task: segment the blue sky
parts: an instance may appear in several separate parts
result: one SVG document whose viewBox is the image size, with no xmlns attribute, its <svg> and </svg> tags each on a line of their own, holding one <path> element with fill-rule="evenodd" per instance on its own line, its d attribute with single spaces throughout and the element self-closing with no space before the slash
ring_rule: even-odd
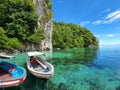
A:
<svg viewBox="0 0 120 90">
<path fill-rule="evenodd" d="M 95 35 L 96 35 L 99 40 L 101 46 L 102 45 L 120 44 L 120 0 L 52 0 L 53 6 L 52 8 L 54 13 L 54 21 L 60 22 L 71 23 L 77 24 L 87 28 L 88 29 Z"/>
</svg>

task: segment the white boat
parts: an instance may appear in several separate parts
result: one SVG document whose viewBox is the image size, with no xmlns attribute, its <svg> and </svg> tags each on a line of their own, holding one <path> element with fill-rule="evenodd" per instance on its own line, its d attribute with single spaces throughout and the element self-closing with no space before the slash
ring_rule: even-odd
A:
<svg viewBox="0 0 120 90">
<path fill-rule="evenodd" d="M 30 52 L 28 52 L 27 55 L 28 55 L 27 62 L 27 67 L 31 74 L 32 74 L 37 77 L 44 78 L 48 79 L 49 78 L 53 76 L 54 74 L 54 69 L 53 65 L 49 63 L 45 60 L 44 61 L 45 57 L 45 54 L 40 52 L 34 51 Z"/>
</svg>

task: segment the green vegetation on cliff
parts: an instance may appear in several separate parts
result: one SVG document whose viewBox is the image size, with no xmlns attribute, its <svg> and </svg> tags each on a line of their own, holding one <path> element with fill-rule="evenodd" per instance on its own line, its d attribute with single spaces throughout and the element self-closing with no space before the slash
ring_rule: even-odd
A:
<svg viewBox="0 0 120 90">
<path fill-rule="evenodd" d="M 41 23 L 41 27 L 43 27 L 44 29 L 46 22 L 47 22 L 53 18 L 52 5 L 51 0 L 44 0 L 43 4 L 44 8 L 44 16 L 43 14 L 39 22 Z"/>
<path fill-rule="evenodd" d="M 54 24 L 53 34 L 52 39 L 54 49 L 55 48 L 67 48 L 82 47 L 98 47 L 98 42 L 96 37 L 87 29 L 77 25 L 73 24 L 68 24 L 61 22 L 57 23 L 56 21 Z"/>
<path fill-rule="evenodd" d="M 2 7 L 2 6 L 4 7 L 3 11 L 5 12 L 0 13 L 1 18 L 0 19 L 0 26 L 4 28 L 5 31 L 6 29 L 6 33 L 9 38 L 11 38 L 15 37 L 22 41 L 28 40 L 27 39 L 33 32 L 34 34 L 34 30 L 37 24 L 37 16 L 34 10 L 34 5 L 31 1 L 30 3 L 30 0 L 5 0 L 4 3 L 3 2 L 0 6 Z M 2 10 L 0 7 L 0 11 Z"/>
<path fill-rule="evenodd" d="M 35 6 L 33 2 L 31 1 L 33 0 L 1 0 L 0 3 L 0 27 L 2 27 L 0 34 L 2 32 L 3 32 L 4 38 L 2 39 L 0 39 L 0 42 L 12 41 L 13 42 L 15 43 L 17 41 L 19 43 L 23 43 L 27 42 L 34 43 L 39 43 L 45 38 L 44 33 L 42 28 L 37 26 L 37 24 L 38 18 L 35 10 Z M 5 45 L 0 43 L 0 48 L 3 49 L 9 49 L 8 47 L 14 48 L 14 46 L 10 44 Z M 23 44 L 16 44 L 16 48 L 18 48 Z M 11 40 L 11 38 L 15 38 L 13 41 L 13 39 Z M 40 37 L 42 38 L 38 38 L 38 36 Z M 33 36 L 35 38 L 33 39 Z M 32 41 L 34 40 L 35 40 L 36 41 Z M 37 35 L 36 33 L 37 31 Z"/>
<path fill-rule="evenodd" d="M 6 35 L 6 31 L 2 28 L 0 26 L 0 49 L 7 49 L 18 48 L 22 45 L 21 44 L 17 38 L 8 38 Z"/>
<path fill-rule="evenodd" d="M 52 20 L 53 14 L 52 9 L 51 11 L 52 5 L 51 0 L 44 0 L 43 3 L 44 10 L 44 14 L 41 18 L 39 22 L 40 22 L 41 26 L 39 26 L 37 25 L 38 19 L 38 17 L 35 10 L 35 4 L 31 1 L 33 0 L 0 0 L 0 49 L 12 49 L 16 48 L 16 49 L 21 47 L 23 43 L 29 43 L 36 44 L 40 45 L 42 41 L 43 40 L 48 37 L 45 36 L 45 30 L 44 30 L 46 23 L 50 20 Z M 98 42 L 95 36 L 87 29 L 74 24 L 68 24 L 60 22 L 59 23 L 55 22 L 53 26 L 52 42 L 54 48 L 64 48 L 83 47 L 96 47 L 98 46 Z"/>
</svg>

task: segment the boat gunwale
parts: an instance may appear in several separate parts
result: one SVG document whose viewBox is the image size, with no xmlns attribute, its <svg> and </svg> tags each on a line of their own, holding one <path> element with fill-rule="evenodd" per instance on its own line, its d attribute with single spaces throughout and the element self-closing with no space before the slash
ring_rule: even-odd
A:
<svg viewBox="0 0 120 90">
<path fill-rule="evenodd" d="M 46 72 L 40 71 L 39 72 L 34 70 L 35 69 L 29 68 L 31 67 L 27 65 L 28 69 L 33 72 L 35 73 L 47 75 L 48 73 L 48 75 L 52 73 L 53 73 L 54 69 L 52 65 L 50 63 L 46 63 L 50 66 L 48 67 L 51 67 L 51 71 L 50 72 Z"/>
<path fill-rule="evenodd" d="M 27 75 L 26 73 L 24 76 L 24 77 L 14 80 L 2 81 L 0 81 L 0 88 L 3 87 L 9 87 L 16 86 L 23 82 L 25 79 Z M 8 83 L 16 81 L 18 81 L 19 79 L 19 82 L 13 83 L 8 85 L 6 84 L 2 84 L 4 83 Z"/>
<path fill-rule="evenodd" d="M 30 61 L 32 55 L 34 57 L 35 56 L 36 57 L 36 56 L 42 55 L 45 56 L 45 54 L 41 52 L 37 52 L 37 51 L 32 51 L 33 54 L 30 55 L 30 54 L 28 54 L 29 52 L 27 54 L 28 57 L 27 57 L 27 68 L 28 68 L 28 70 L 30 73 L 33 74 L 34 76 L 36 76 L 36 77 L 40 77 L 40 78 L 49 78 L 54 75 L 54 68 L 53 65 L 49 63 L 47 61 L 45 62 L 46 63 L 45 66 L 46 66 L 50 69 L 48 72 L 43 71 L 47 69 L 43 69 L 43 70 L 38 70 L 37 71 L 33 68 L 33 66 L 31 66 L 31 62 Z M 45 61 L 44 59 L 40 58 L 41 60 Z M 34 53 L 34 52 L 36 52 Z M 40 61 L 42 63 L 42 62 Z M 32 68 L 31 68 L 32 67 Z"/>
</svg>

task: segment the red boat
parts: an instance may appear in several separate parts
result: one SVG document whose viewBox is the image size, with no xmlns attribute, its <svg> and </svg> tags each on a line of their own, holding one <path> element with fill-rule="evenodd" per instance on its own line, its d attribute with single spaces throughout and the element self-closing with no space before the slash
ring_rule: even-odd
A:
<svg viewBox="0 0 120 90">
<path fill-rule="evenodd" d="M 25 79 L 27 74 L 26 75 L 26 70 L 23 68 L 17 65 L 16 66 L 15 56 L 0 55 L 0 88 L 8 87 L 20 85 L 18 84 L 22 83 Z"/>
</svg>

